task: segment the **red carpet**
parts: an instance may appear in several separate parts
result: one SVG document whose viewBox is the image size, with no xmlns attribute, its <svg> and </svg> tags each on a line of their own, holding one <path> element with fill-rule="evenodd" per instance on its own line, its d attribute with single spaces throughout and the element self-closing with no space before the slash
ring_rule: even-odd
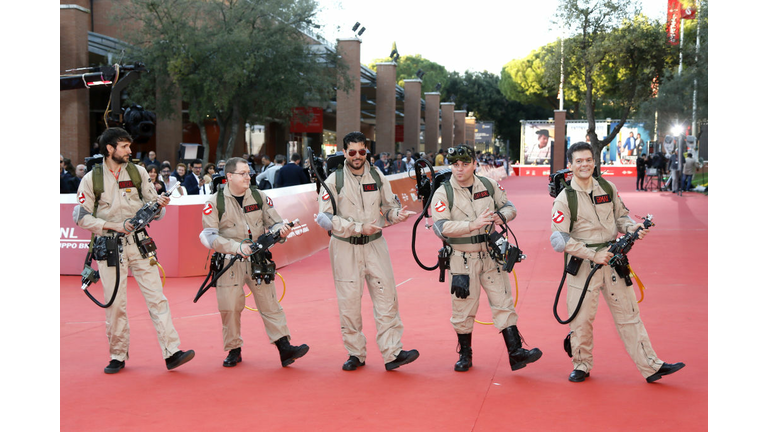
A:
<svg viewBox="0 0 768 432">
<path fill-rule="evenodd" d="M 370 299 L 364 294 L 363 311 L 369 356 L 365 366 L 351 373 L 340 370 L 347 356 L 341 341 L 336 300 L 327 250 L 279 270 L 288 284 L 283 303 L 294 343 L 308 343 L 310 352 L 288 368 L 281 368 L 277 349 L 269 344 L 258 312 L 243 311 L 243 362 L 234 368 L 224 368 L 221 329 L 214 293 L 207 293 L 197 304 L 191 302 L 203 278 L 167 279 L 165 289 L 183 348 L 196 350 L 196 358 L 173 372 L 166 371 L 146 307 L 133 277 L 129 279 L 129 312 L 131 319 L 131 352 L 125 369 L 114 376 L 102 373 L 109 360 L 102 313 L 79 289 L 79 277 L 61 277 L 61 431 L 110 430 L 172 431 L 181 430 L 405 430 L 409 431 L 590 430 L 706 430 L 708 389 L 707 340 L 707 245 L 708 223 L 707 197 L 692 192 L 682 197 L 669 193 L 634 192 L 634 178 L 613 178 L 633 216 L 652 213 L 657 226 L 630 253 L 631 264 L 647 289 L 640 309 L 656 353 L 666 362 L 686 362 L 684 370 L 648 385 L 627 356 L 602 298 L 595 326 L 595 367 L 586 382 L 577 384 L 566 381 L 572 366 L 561 345 L 568 328 L 557 323 L 551 313 L 554 296 L 562 274 L 562 257 L 549 246 L 551 202 L 544 177 L 511 177 L 502 182 L 520 215 L 510 224 L 527 259 L 517 266 L 519 327 L 527 343 L 544 351 L 542 359 L 514 373 L 510 370 L 502 337 L 494 327 L 476 324 L 473 337 L 474 367 L 467 373 L 454 373 L 456 337 L 450 323 L 449 284 L 438 282 L 438 271 L 427 272 L 418 267 L 411 254 L 410 237 L 414 219 L 384 230 L 395 268 L 406 349 L 418 349 L 422 355 L 416 362 L 387 373 L 377 348 Z M 429 266 L 436 263 L 437 238 L 420 226 L 417 241 L 420 259 Z M 482 300 L 478 320 L 491 321 L 488 303 Z"/>
</svg>

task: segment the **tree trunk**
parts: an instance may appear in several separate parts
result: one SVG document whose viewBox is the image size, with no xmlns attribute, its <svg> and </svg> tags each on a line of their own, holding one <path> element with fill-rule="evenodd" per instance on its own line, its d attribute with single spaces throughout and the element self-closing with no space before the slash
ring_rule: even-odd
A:
<svg viewBox="0 0 768 432">
<path fill-rule="evenodd" d="M 236 140 L 238 135 L 240 118 L 239 115 L 239 110 L 235 104 L 231 117 L 227 144 L 226 149 L 225 159 L 228 159 L 232 157 Z"/>
<path fill-rule="evenodd" d="M 226 153 L 224 144 L 229 133 L 229 121 L 231 117 L 231 112 L 225 116 L 223 112 L 219 112 L 216 117 L 220 132 L 217 143 L 216 157 L 216 161 L 223 160 L 227 160 L 224 156 Z"/>
<path fill-rule="evenodd" d="M 200 122 L 194 122 L 198 127 L 200 131 L 201 138 L 202 144 L 204 148 L 204 153 L 203 157 L 204 165 L 209 162 L 210 162 L 209 158 L 210 154 L 210 146 L 204 121 Z"/>
</svg>

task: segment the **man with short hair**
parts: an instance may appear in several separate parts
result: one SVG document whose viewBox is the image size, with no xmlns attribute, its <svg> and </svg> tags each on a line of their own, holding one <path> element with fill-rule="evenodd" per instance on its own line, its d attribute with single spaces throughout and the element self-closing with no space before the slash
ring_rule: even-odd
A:
<svg viewBox="0 0 768 432">
<path fill-rule="evenodd" d="M 457 372 L 468 371 L 472 364 L 471 336 L 476 315 L 479 306 L 481 286 L 485 291 L 493 313 L 493 324 L 502 333 L 508 353 L 508 358 L 512 371 L 518 370 L 539 359 L 543 353 L 537 348 L 529 350 L 522 348 L 522 337 L 517 327 L 518 316 L 514 306 L 514 299 L 508 273 L 501 270 L 500 264 L 489 255 L 489 238 L 486 230 L 493 230 L 493 224 L 502 224 L 515 218 L 517 213 L 516 208 L 508 199 L 505 190 L 496 182 L 475 174 L 477 166 L 474 150 L 466 145 L 459 145 L 448 150 L 447 160 L 451 165 L 452 174 L 448 182 L 438 187 L 432 200 L 433 231 L 442 240 L 449 244 L 451 249 L 450 263 L 452 315 L 450 320 L 457 334 L 460 356 L 454 367 Z"/>
<path fill-rule="evenodd" d="M 172 176 L 172 169 L 170 164 L 165 162 L 161 165 L 160 172 L 160 177 L 165 187 L 166 191 L 170 190 L 178 181 L 177 177 Z"/>
<path fill-rule="evenodd" d="M 437 155 L 435 159 L 435 166 L 442 166 L 447 165 L 445 162 L 444 149 L 440 148 Z"/>
<path fill-rule="evenodd" d="M 75 208 L 73 215 L 78 226 L 92 232 L 97 237 L 108 237 L 120 244 L 119 255 L 119 280 L 116 287 L 117 267 L 109 266 L 106 259 L 97 261 L 105 298 L 112 298 L 114 288 L 118 290 L 113 304 L 106 309 L 106 333 L 109 344 L 111 360 L 104 372 L 108 374 L 119 373 L 128 358 L 130 336 L 127 309 L 127 279 L 130 269 L 146 302 L 168 371 L 190 361 L 195 355 L 193 350 L 186 351 L 179 350 L 180 340 L 173 323 L 168 302 L 163 293 L 162 282 L 153 256 L 148 256 L 138 247 L 139 243 L 145 244 L 147 239 L 151 240 L 145 228 L 136 232 L 129 221 L 144 204 L 156 201 L 163 209 L 155 220 L 160 220 L 165 214 L 165 208 L 171 199 L 162 195 L 158 196 L 145 168 L 130 163 L 132 137 L 122 128 L 109 128 L 99 138 L 104 161 L 85 175 L 78 190 L 79 205 Z"/>
<path fill-rule="evenodd" d="M 293 153 L 291 157 L 291 163 L 287 163 L 284 167 L 279 170 L 275 178 L 276 183 L 275 184 L 278 188 L 310 183 L 309 177 L 307 173 L 301 165 L 301 156 L 297 153 Z"/>
<path fill-rule="evenodd" d="M 618 233 L 637 232 L 639 239 L 643 239 L 650 231 L 631 219 L 615 185 L 609 181 L 592 177 L 595 164 L 592 146 L 584 141 L 570 146 L 566 153 L 569 168 L 574 174 L 569 186 L 574 190 L 577 215 L 573 223 L 567 188 L 560 192 L 553 204 L 551 227 L 552 233 L 550 241 L 555 252 L 566 252 L 566 261 L 575 257 L 585 260 L 572 272 L 567 273 L 567 303 L 569 316 L 573 315 L 579 303 L 583 290 L 587 289 L 581 308 L 569 324 L 571 332 L 569 338 L 573 369 L 568 379 L 572 382 L 581 382 L 588 378 L 593 367 L 593 326 L 601 291 L 613 316 L 615 325 L 628 353 L 647 382 L 653 382 L 684 367 L 684 363 L 668 364 L 659 359 L 652 347 L 645 327 L 640 317 L 634 289 L 628 285 L 623 277 L 619 277 L 610 262 L 613 255 L 609 250 L 609 244 L 617 238 Z M 594 270 L 598 264 L 603 267 Z"/>
<path fill-rule="evenodd" d="M 412 153 L 409 149 L 407 152 L 406 150 L 406 155 L 402 160 L 404 165 L 403 167 L 403 171 L 409 172 L 413 170 L 414 169 L 415 161 L 412 156 Z"/>
<path fill-rule="evenodd" d="M 394 224 L 404 221 L 415 212 L 403 209 L 392 191 L 389 181 L 377 168 L 370 165 L 367 159 L 366 136 L 360 132 L 351 132 L 343 138 L 345 161 L 343 166 L 327 177 L 325 182 L 330 191 L 321 192 L 318 197 L 319 209 L 316 221 L 322 228 L 332 233 L 329 246 L 330 259 L 336 290 L 343 343 L 350 357 L 341 368 L 346 371 L 351 371 L 365 365 L 366 355 L 366 338 L 362 331 L 361 305 L 364 286 L 366 282 L 373 306 L 377 333 L 376 341 L 388 371 L 412 362 L 419 357 L 418 350 L 403 350 L 402 338 L 403 326 L 399 313 L 396 286 L 389 251 L 381 232 L 384 223 Z M 333 213 L 332 199 L 336 202 L 337 215 Z"/>
<path fill-rule="evenodd" d="M 537 143 L 531 146 L 526 145 L 525 164 L 540 164 L 550 159 L 552 146 L 550 142 L 550 135 L 548 129 L 543 129 L 536 131 L 536 136 L 538 134 Z"/>
<path fill-rule="evenodd" d="M 147 167 L 150 165 L 154 165 L 158 167 L 159 163 L 156 158 L 156 154 L 155 151 L 150 150 L 147 155 L 143 160 L 144 165 L 145 163 L 145 167 Z"/>
<path fill-rule="evenodd" d="M 256 176 L 255 183 L 262 190 L 270 189 L 276 187 L 276 180 L 278 172 L 282 169 L 286 162 L 285 156 L 279 153 L 275 158 L 275 162 L 268 168 Z"/>
<path fill-rule="evenodd" d="M 201 244 L 226 257 L 222 266 L 227 267 L 233 259 L 238 260 L 217 280 L 216 295 L 223 328 L 224 349 L 228 354 L 223 363 L 223 367 L 233 367 L 242 361 L 241 315 L 245 305 L 244 283 L 253 295 L 269 339 L 278 349 L 282 366 L 286 367 L 309 351 L 308 345 L 292 346 L 289 342 L 291 338 L 284 310 L 277 299 L 274 280 L 267 283 L 254 280 L 250 259 L 239 260 L 243 257 L 249 257 L 256 252 L 254 242 L 265 232 L 279 232 L 282 244 L 291 232 L 290 227 L 282 222 L 282 218 L 274 208 L 272 200 L 263 192 L 250 186 L 251 171 L 246 159 L 234 157 L 228 160 L 225 165 L 226 182 L 223 187 L 210 196 L 203 208 L 202 220 L 203 230 L 200 235 Z M 223 211 L 219 210 L 220 200 L 223 200 Z"/>
<path fill-rule="evenodd" d="M 191 169 L 189 173 L 184 178 L 183 183 L 188 195 L 205 195 L 205 190 L 204 186 L 205 182 L 202 172 L 202 162 L 200 159 L 196 159 L 190 163 Z"/>
</svg>

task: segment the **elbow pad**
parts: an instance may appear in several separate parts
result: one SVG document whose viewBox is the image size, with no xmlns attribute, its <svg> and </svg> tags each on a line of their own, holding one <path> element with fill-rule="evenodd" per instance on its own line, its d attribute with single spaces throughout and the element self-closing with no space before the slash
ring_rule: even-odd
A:
<svg viewBox="0 0 768 432">
<path fill-rule="evenodd" d="M 213 244 L 216 239 L 219 235 L 218 236 L 219 230 L 216 228 L 206 228 L 200 233 L 199 237 L 201 242 L 205 247 L 209 249 L 213 249 Z"/>
<path fill-rule="evenodd" d="M 558 231 L 556 231 L 551 234 L 550 241 L 552 246 L 555 251 L 559 253 L 564 252 L 567 243 L 571 236 L 567 233 Z"/>
<path fill-rule="evenodd" d="M 432 228 L 434 233 L 439 237 L 443 239 L 447 238 L 442 234 L 443 228 L 444 223 L 445 225 L 446 219 L 445 219 L 434 222 Z"/>
<path fill-rule="evenodd" d="M 80 220 L 86 215 L 89 214 L 82 206 L 78 205 L 74 207 L 73 212 L 73 220 L 76 225 L 79 224 Z"/>
<path fill-rule="evenodd" d="M 317 215 L 315 220 L 318 225 L 322 228 L 327 231 L 331 231 L 333 228 L 332 219 L 332 215 L 328 213 L 321 213 Z"/>
</svg>

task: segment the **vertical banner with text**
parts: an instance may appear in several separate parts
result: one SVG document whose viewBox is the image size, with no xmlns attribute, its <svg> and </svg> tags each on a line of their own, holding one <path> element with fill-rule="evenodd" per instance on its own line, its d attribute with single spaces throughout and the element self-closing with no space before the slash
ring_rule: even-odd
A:
<svg viewBox="0 0 768 432">
<path fill-rule="evenodd" d="M 667 34 L 667 40 L 670 45 L 678 45 L 680 41 L 681 10 L 681 5 L 679 0 L 668 0 Z"/>
</svg>

